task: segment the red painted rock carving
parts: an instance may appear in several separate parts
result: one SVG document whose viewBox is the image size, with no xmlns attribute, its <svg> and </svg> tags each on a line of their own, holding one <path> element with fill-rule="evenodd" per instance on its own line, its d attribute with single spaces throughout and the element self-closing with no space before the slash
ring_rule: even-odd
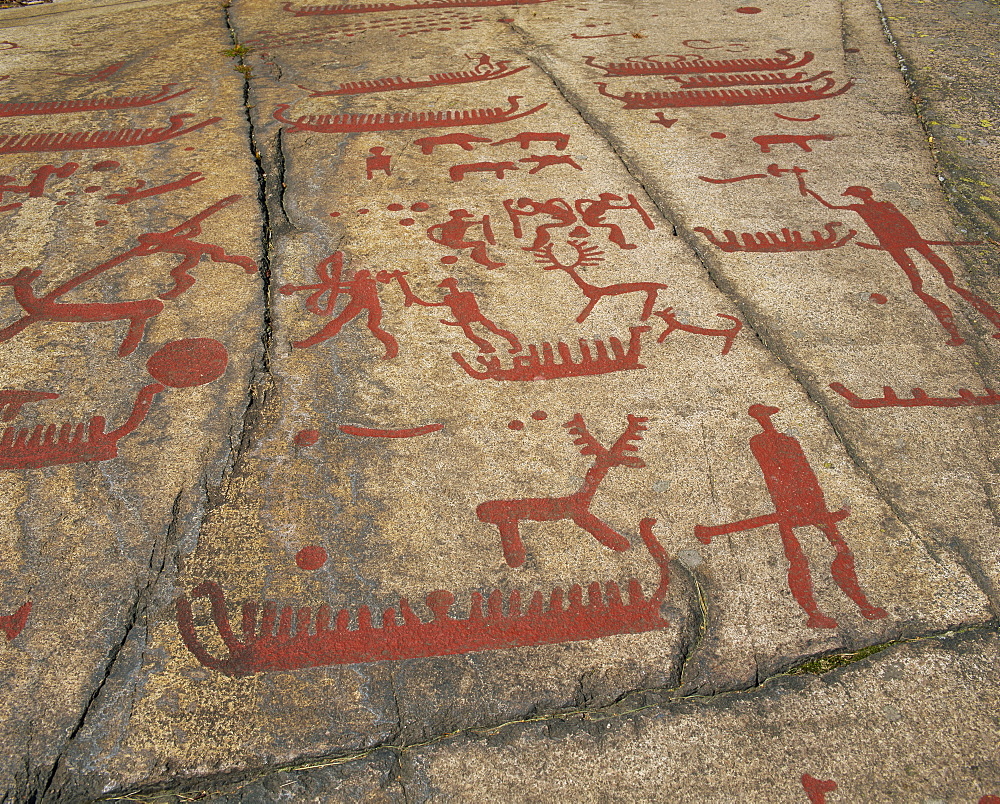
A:
<svg viewBox="0 0 1000 804">
<path fill-rule="evenodd" d="M 713 73 L 697 75 L 675 76 L 665 76 L 665 78 L 679 82 L 679 89 L 709 89 L 739 86 L 754 86 L 809 83 L 831 75 L 831 71 L 824 71 L 806 79 L 806 72 L 799 72 L 791 74 L 781 73 L 741 73 L 729 74 L 721 73 L 717 74 Z"/>
<path fill-rule="evenodd" d="M 555 198 L 544 201 L 536 201 L 522 196 L 516 202 L 512 199 L 506 199 L 503 203 L 511 222 L 514 236 L 519 239 L 524 236 L 522 218 L 546 215 L 555 222 L 535 225 L 535 235 L 533 243 L 524 249 L 531 251 L 541 248 L 551 241 L 550 229 L 567 227 L 577 223 L 577 217 L 572 206 L 563 198 Z M 604 253 L 595 248 L 588 259 L 593 259 L 595 254 L 599 255 Z M 596 262 L 578 263 L 592 265 L 601 262 L 599 257 Z"/>
<path fill-rule="evenodd" d="M 207 255 L 213 262 L 237 264 L 248 273 L 256 272 L 257 266 L 250 258 L 226 253 L 221 247 L 196 241 L 191 238 L 200 233 L 203 221 L 220 210 L 238 201 L 243 196 L 233 195 L 219 201 L 169 231 L 139 234 L 138 245 L 96 266 L 70 278 L 42 296 L 35 295 L 32 284 L 42 271 L 23 269 L 13 277 L 0 281 L 0 285 L 12 286 L 16 299 L 27 314 L 17 321 L 0 330 L 0 343 L 10 339 L 29 326 L 40 321 L 94 322 L 128 320 L 130 326 L 118 354 L 123 357 L 135 350 L 143 336 L 146 322 L 163 308 L 158 299 L 110 303 L 63 303 L 55 301 L 61 296 L 107 271 L 133 258 L 163 252 L 182 255 L 185 259 L 169 272 L 175 287 L 159 295 L 160 299 L 175 298 L 196 282 L 189 272 Z"/>
<path fill-rule="evenodd" d="M 824 225 L 826 235 L 813 229 L 811 241 L 804 239 L 800 231 L 783 228 L 780 235 L 774 232 L 742 233 L 739 237 L 731 230 L 723 230 L 724 240 L 717 239 L 711 229 L 703 227 L 694 227 L 694 231 L 700 232 L 714 245 L 726 252 L 763 252 L 772 253 L 822 250 L 842 247 L 858 233 L 851 228 L 844 236 L 839 236 L 834 227 L 845 225 L 840 222 L 832 222 Z"/>
<path fill-rule="evenodd" d="M 544 342 L 539 346 L 531 343 L 527 347 L 527 355 L 513 356 L 511 367 L 504 367 L 498 357 L 478 355 L 475 359 L 484 366 L 484 370 L 476 371 L 458 351 L 451 354 L 468 375 L 478 380 L 517 381 L 534 381 L 586 376 L 596 376 L 620 371 L 646 368 L 639 361 L 641 354 L 641 335 L 651 330 L 646 326 L 630 327 L 630 339 L 627 351 L 619 339 L 613 336 L 609 337 L 607 344 L 601 340 L 594 340 L 592 354 L 590 342 L 579 339 L 580 360 L 574 360 L 569 346 L 560 340 L 554 349 L 550 343 Z M 555 351 L 560 356 L 557 363 Z"/>
<path fill-rule="evenodd" d="M 168 125 L 161 128 L 104 130 L 88 132 L 23 134 L 0 135 L 0 154 L 113 148 L 138 146 L 163 142 L 192 132 L 220 121 L 222 117 L 214 117 L 184 128 L 184 121 L 195 115 L 187 113 L 170 116 Z"/>
<path fill-rule="evenodd" d="M 60 101 L 0 102 L 0 117 L 6 117 L 72 113 L 88 111 L 143 107 L 158 104 L 189 92 L 191 88 L 171 93 L 176 84 L 165 84 L 158 92 L 129 96 L 105 97 Z"/>
<path fill-rule="evenodd" d="M 108 303 L 71 303 L 59 302 L 49 296 L 38 297 L 34 292 L 33 283 L 42 274 L 42 270 L 23 268 L 14 276 L 0 281 L 0 286 L 8 286 L 12 288 L 15 299 L 25 312 L 24 316 L 13 324 L 0 330 L 0 342 L 6 341 L 27 327 L 40 321 L 89 323 L 119 321 L 129 321 L 129 327 L 118 351 L 119 356 L 125 356 L 134 351 L 142 340 L 148 320 L 161 312 L 164 307 L 163 301 L 156 299 Z"/>
<path fill-rule="evenodd" d="M 885 251 L 905 273 L 915 294 L 935 316 L 950 338 L 948 345 L 962 345 L 964 341 L 956 327 L 951 309 L 945 303 L 923 290 L 923 280 L 908 250 L 916 251 L 938 272 L 947 287 L 960 296 L 996 328 L 993 337 L 1000 339 L 1000 313 L 986 301 L 971 291 L 958 285 L 954 275 L 948 264 L 932 250 L 931 245 L 961 245 L 945 241 L 929 241 L 924 238 L 905 214 L 890 202 L 875 200 L 872 189 L 862 186 L 849 186 L 841 196 L 856 198 L 858 202 L 841 205 L 831 204 L 806 186 L 803 176 L 804 170 L 796 173 L 801 194 L 811 196 L 829 209 L 852 211 L 859 215 L 879 241 L 879 246 L 863 245 Z"/>
<path fill-rule="evenodd" d="M 369 155 L 366 159 L 366 175 L 368 180 L 373 180 L 375 172 L 380 172 L 387 176 L 391 176 L 391 163 L 392 155 L 385 155 L 385 147 L 377 146 L 369 149 Z"/>
<path fill-rule="evenodd" d="M 886 611 L 871 604 L 861 589 L 855 572 L 853 553 L 840 535 L 836 523 L 850 515 L 846 508 L 833 512 L 828 511 L 822 489 L 797 439 L 776 430 L 770 418 L 781 409 L 756 403 L 748 411 L 764 430 L 750 439 L 750 448 L 761 468 L 775 512 L 723 525 L 713 526 L 695 525 L 695 537 L 707 545 L 713 537 L 749 530 L 767 525 L 778 525 L 788 566 L 788 585 L 797 603 L 808 616 L 807 626 L 813 628 L 836 628 L 837 621 L 821 613 L 813 595 L 812 577 L 807 559 L 794 533 L 794 527 L 815 526 L 821 530 L 837 553 L 831 566 L 831 574 L 838 587 L 858 606 L 863 617 L 873 620 L 887 617 Z"/>
<path fill-rule="evenodd" d="M 523 150 L 527 150 L 534 142 L 552 142 L 556 150 L 565 150 L 569 143 L 570 135 L 557 132 L 522 132 L 512 137 L 492 142 L 491 146 L 499 146 L 513 143 L 517 143 Z"/>
<path fill-rule="evenodd" d="M 891 387 L 883 386 L 883 397 L 865 399 L 860 397 L 840 383 L 830 383 L 829 387 L 846 399 L 852 408 L 861 409 L 887 407 L 948 407 L 987 406 L 1000 404 L 1000 394 L 988 388 L 984 394 L 977 395 L 965 388 L 960 388 L 957 395 L 953 397 L 932 397 L 919 387 L 911 389 L 911 398 L 899 397 Z"/>
<path fill-rule="evenodd" d="M 513 162 L 507 161 L 502 162 L 484 162 L 461 164 L 455 165 L 449 168 L 449 175 L 452 181 L 462 181 L 468 173 L 493 173 L 497 179 L 504 179 L 506 171 L 515 171 L 519 169 Z"/>
<path fill-rule="evenodd" d="M 60 398 L 58 393 L 38 392 L 19 389 L 2 389 L 0 393 L 0 421 L 11 421 L 16 417 L 24 405 L 48 399 Z"/>
<path fill-rule="evenodd" d="M 757 89 L 684 90 L 669 92 L 626 92 L 620 97 L 607 92 L 607 83 L 595 82 L 601 95 L 623 102 L 623 109 L 641 109 L 754 105 L 763 105 L 785 103 L 799 103 L 836 97 L 848 91 L 853 85 L 853 79 L 834 91 L 836 80 L 827 77 L 820 86 L 808 84 L 780 86 Z"/>
<path fill-rule="evenodd" d="M 113 76 L 126 65 L 126 61 L 119 61 L 108 66 L 92 74 L 81 74 L 57 72 L 56 75 L 74 77 L 86 78 L 91 82 L 107 80 Z"/>
<path fill-rule="evenodd" d="M 283 9 L 297 17 L 321 15 L 335 15 L 419 9 L 434 9 L 464 7 L 487 7 L 533 5 L 553 1 L 551 0 L 412 0 L 408 2 L 396 2 L 353 4 L 335 4 L 316 6 L 303 6 L 296 9 L 290 1 L 283 4 Z"/>
<path fill-rule="evenodd" d="M 816 135 L 760 135 L 751 139 L 760 147 L 761 153 L 770 153 L 774 145 L 785 144 L 789 144 L 794 145 L 807 152 L 811 152 L 812 149 L 809 143 L 812 141 L 831 141 L 835 139 L 835 135 L 827 135 L 820 134 Z"/>
<path fill-rule="evenodd" d="M 147 369 L 157 382 L 144 386 L 137 395 L 130 414 L 121 426 L 109 432 L 105 432 L 105 417 L 95 416 L 87 423 L 40 424 L 33 428 L 5 427 L 0 436 L 0 470 L 27 469 L 47 466 L 107 460 L 117 457 L 119 440 L 134 431 L 144 420 L 155 398 L 166 387 L 190 387 L 215 381 L 225 370 L 229 358 L 224 346 L 214 339 L 198 338 L 171 342 L 162 347 L 148 360 Z"/>
<path fill-rule="evenodd" d="M 382 310 L 378 289 L 379 284 L 386 284 L 395 278 L 385 272 L 379 272 L 374 275 L 369 270 L 359 269 L 346 279 L 342 280 L 343 262 L 343 253 L 338 251 L 318 265 L 316 271 L 321 280 L 319 284 L 303 286 L 285 285 L 278 289 L 284 296 L 303 290 L 315 290 L 306 301 L 307 309 L 318 315 L 331 314 L 340 296 L 345 294 L 349 300 L 339 314 L 313 335 L 303 340 L 291 343 L 296 348 L 309 348 L 336 336 L 347 322 L 366 314 L 366 327 L 385 347 L 384 359 L 392 359 L 398 355 L 398 343 L 393 335 L 381 328 Z M 320 299 L 327 294 L 327 300 L 320 306 Z"/>
<path fill-rule="evenodd" d="M 554 521 L 569 520 L 591 535 L 606 547 L 618 551 L 626 550 L 631 546 L 628 540 L 589 511 L 595 493 L 609 471 L 615 467 L 642 468 L 647 465 L 637 456 L 639 442 L 646 427 L 647 418 L 628 415 L 626 429 L 610 449 L 603 447 L 589 432 L 582 416 L 577 413 L 565 426 L 575 438 L 574 443 L 582 447 L 581 455 L 594 456 L 594 464 L 587 472 L 579 490 L 567 496 L 485 501 L 476 507 L 477 518 L 482 522 L 497 525 L 504 555 L 507 565 L 515 568 L 524 565 L 525 551 L 519 532 L 519 522 L 524 521 Z"/>
<path fill-rule="evenodd" d="M 446 293 L 440 302 L 428 302 L 416 296 L 411 290 L 404 277 L 400 275 L 399 282 L 404 291 L 405 305 L 408 307 L 414 304 L 430 307 L 447 307 L 451 312 L 455 320 L 440 319 L 441 324 L 460 327 L 467 338 L 478 347 L 480 352 L 492 353 L 497 350 L 490 342 L 477 335 L 472 328 L 472 324 L 477 324 L 487 331 L 504 339 L 509 343 L 511 354 L 521 351 L 521 345 L 516 335 L 501 328 L 483 314 L 473 293 L 469 291 L 459 291 L 456 278 L 449 277 L 439 283 L 438 287 L 446 289 Z"/>
<path fill-rule="evenodd" d="M 587 264 L 586 260 L 593 260 L 599 252 L 587 248 L 586 241 L 569 240 L 569 244 L 577 251 L 578 257 L 572 264 L 563 264 L 554 255 L 554 250 L 551 244 L 538 248 L 535 253 L 544 270 L 559 270 L 567 273 L 581 291 L 588 301 L 576 319 L 577 323 L 583 323 L 602 298 L 636 293 L 646 295 L 640 320 L 644 321 L 648 319 L 656 302 L 658 292 L 667 288 L 667 284 L 652 282 L 631 282 L 602 286 L 596 286 L 586 281 L 577 270 L 579 266 Z"/>
<path fill-rule="evenodd" d="M 814 114 L 808 117 L 803 118 L 791 117 L 775 112 L 774 116 L 785 121 L 798 122 L 814 122 L 820 119 L 821 115 L 819 114 Z"/>
<path fill-rule="evenodd" d="M 58 167 L 51 165 L 43 165 L 32 170 L 34 177 L 31 181 L 24 185 L 18 185 L 13 183 L 15 177 L 8 175 L 0 176 L 0 202 L 7 193 L 27 193 L 28 197 L 41 197 L 45 192 L 47 180 L 52 177 L 65 178 L 71 175 L 79 168 L 79 164 L 75 162 L 68 162 Z M 18 208 L 23 205 L 19 202 L 0 206 L 0 211 L 4 211 Z"/>
<path fill-rule="evenodd" d="M 180 179 L 157 186 L 146 188 L 145 180 L 137 179 L 135 187 L 126 187 L 123 191 L 108 194 L 104 196 L 106 200 L 112 200 L 118 205 L 123 205 L 138 200 L 162 194 L 189 187 L 204 180 L 206 176 L 196 171 L 188 174 Z"/>
<path fill-rule="evenodd" d="M 408 438 L 421 436 L 440 431 L 444 429 L 444 424 L 436 423 L 411 428 L 393 429 L 372 428 L 346 424 L 338 425 L 338 429 L 345 434 L 361 437 L 388 438 Z"/>
<path fill-rule="evenodd" d="M 652 220 L 633 194 L 627 195 L 628 203 L 615 204 L 626 201 L 622 197 L 611 193 L 600 193 L 598 199 L 580 199 L 575 202 L 575 206 L 585 226 L 608 230 L 608 239 L 623 249 L 635 249 L 636 245 L 627 243 L 621 230 L 617 225 L 609 223 L 604 219 L 608 212 L 633 210 L 639 215 L 647 229 L 654 230 L 655 226 Z"/>
<path fill-rule="evenodd" d="M 661 76 L 712 73 L 729 73 L 794 69 L 809 63 L 814 59 L 814 53 L 804 52 L 802 56 L 798 57 L 788 49 L 775 50 L 781 56 L 770 58 L 715 60 L 705 59 L 702 54 L 694 54 L 667 56 L 673 61 L 661 61 L 653 56 L 627 58 L 625 62 L 602 65 L 595 63 L 593 55 L 584 59 L 586 64 L 605 71 L 605 77 L 642 76 L 654 75 Z"/>
<path fill-rule="evenodd" d="M 433 153 L 435 147 L 443 145 L 456 145 L 466 151 L 472 151 L 474 147 L 472 143 L 491 142 L 490 138 L 482 137 L 466 133 L 461 132 L 446 135 L 430 136 L 414 140 L 414 144 L 420 146 L 421 150 L 424 155 L 429 155 Z"/>
<path fill-rule="evenodd" d="M 719 318 L 727 319 L 733 322 L 733 327 L 717 329 L 708 328 L 682 323 L 678 321 L 671 307 L 667 307 L 663 310 L 653 313 L 667 324 L 667 328 L 660 335 L 657 342 L 662 343 L 673 332 L 678 330 L 698 335 L 722 337 L 725 339 L 721 354 L 726 355 L 731 349 L 735 339 L 743 326 L 742 322 L 733 316 L 725 314 L 716 314 Z"/>
<path fill-rule="evenodd" d="M 14 614 L 0 616 L 0 629 L 5 635 L 8 641 L 12 641 L 21 633 L 27 622 L 32 606 L 32 601 L 29 600 L 20 606 Z"/>
<path fill-rule="evenodd" d="M 469 258 L 489 269 L 502 268 L 506 264 L 490 259 L 486 244 L 495 245 L 496 241 L 491 227 L 489 214 L 477 219 L 466 209 L 449 210 L 449 220 L 429 227 L 426 232 L 428 239 L 435 243 L 460 251 L 471 248 Z M 479 226 L 483 234 L 484 240 L 467 239 L 468 230 Z"/>
<path fill-rule="evenodd" d="M 662 112 L 656 112 L 654 115 L 654 119 L 649 122 L 661 125 L 665 128 L 669 128 L 679 120 L 677 118 L 671 119 L 667 119 Z"/>
<path fill-rule="evenodd" d="M 801 776 L 801 784 L 809 799 L 810 804 L 826 804 L 826 794 L 837 790 L 838 786 L 836 782 L 832 780 L 823 780 L 813 777 L 810 774 L 806 773 Z"/>
<path fill-rule="evenodd" d="M 560 586 L 553 589 L 547 600 L 540 590 L 534 592 L 526 609 L 522 611 L 523 592 L 514 589 L 505 600 L 502 591 L 495 590 L 486 595 L 474 590 L 468 619 L 455 619 L 449 614 L 455 595 L 439 589 L 427 595 L 426 602 L 434 617 L 430 622 L 423 622 L 403 597 L 397 609 L 389 608 L 383 613 L 381 625 L 375 627 L 370 607 L 363 606 L 358 609 L 357 629 L 350 628 L 351 613 L 343 608 L 334 616 L 330 605 L 320 606 L 313 621 L 311 608 L 281 607 L 274 601 L 265 601 L 262 608 L 250 600 L 242 604 L 242 638 L 238 640 L 231 627 L 224 594 L 218 584 L 207 580 L 191 591 L 191 599 L 209 598 L 213 621 L 229 655 L 221 659 L 214 657 L 198 638 L 190 599 L 182 595 L 177 602 L 177 619 L 182 640 L 201 664 L 230 676 L 312 667 L 463 654 L 490 650 L 587 640 L 621 634 L 636 634 L 665 629 L 671 624 L 659 614 L 669 583 L 668 556 L 651 531 L 655 520 L 643 519 L 639 531 L 660 572 L 659 585 L 647 599 L 637 579 L 628 580 L 628 603 L 624 602 L 617 582 L 589 584 L 585 603 L 583 586 L 573 585 L 566 594 Z"/>
<path fill-rule="evenodd" d="M 534 163 L 534 167 L 527 171 L 530 174 L 536 174 L 546 168 L 557 165 L 566 165 L 578 170 L 584 169 L 575 161 L 571 155 L 532 155 L 532 156 L 517 160 L 523 163 Z"/>
<path fill-rule="evenodd" d="M 599 35 L 580 35 L 575 33 L 570 33 L 570 38 L 579 40 L 586 39 L 608 38 L 622 36 L 626 36 L 630 35 L 629 32 L 612 33 Z"/>
<path fill-rule="evenodd" d="M 327 552 L 323 547 L 316 545 L 309 545 L 298 551 L 296 555 L 296 563 L 299 568 L 308 571 L 312 571 L 320 568 L 325 564 L 328 558 Z"/>
<path fill-rule="evenodd" d="M 1000 796 L 988 795 L 984 795 L 979 799 L 978 804 L 1000 804 Z"/>
<path fill-rule="evenodd" d="M 511 69 L 509 60 L 501 60 L 494 64 L 488 54 L 480 53 L 474 56 L 466 56 L 470 59 L 478 59 L 477 65 L 471 70 L 433 74 L 420 79 L 397 76 L 353 82 L 340 83 L 335 89 L 322 91 L 310 89 L 311 97 L 351 95 L 419 88 L 493 80 L 510 76 L 528 68 L 529 64 Z M 303 90 L 309 88 L 299 85 Z"/>
<path fill-rule="evenodd" d="M 311 131 L 325 133 L 338 133 L 409 130 L 415 129 L 453 127 L 473 125 L 485 125 L 513 120 L 535 113 L 548 105 L 544 103 L 524 111 L 519 111 L 520 96 L 510 96 L 508 109 L 500 107 L 442 111 L 438 112 L 414 112 L 379 114 L 348 114 L 303 116 L 293 121 L 282 116 L 282 112 L 290 108 L 290 104 L 280 104 L 274 112 L 274 118 L 289 125 L 285 132 Z M 4 140 L 0 139 L 0 153 L 4 152 L 1 147 Z"/>
</svg>

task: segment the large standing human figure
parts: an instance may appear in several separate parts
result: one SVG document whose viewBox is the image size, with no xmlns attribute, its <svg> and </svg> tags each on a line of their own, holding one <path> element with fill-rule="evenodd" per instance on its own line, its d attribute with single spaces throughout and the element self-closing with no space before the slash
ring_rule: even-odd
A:
<svg viewBox="0 0 1000 804">
<path fill-rule="evenodd" d="M 998 330 L 992 337 L 1000 339 L 1000 313 L 985 300 L 957 284 L 954 273 L 944 260 L 931 249 L 933 243 L 924 238 L 909 219 L 891 202 L 874 200 L 872 189 L 864 186 L 852 186 L 847 188 L 841 196 L 858 198 L 860 202 L 843 205 L 831 204 L 805 185 L 802 170 L 795 170 L 802 196 L 810 195 L 829 209 L 853 211 L 861 217 L 879 241 L 880 247 L 885 250 L 904 271 L 914 292 L 934 315 L 950 337 L 949 345 L 962 345 L 964 341 L 955 324 L 952 311 L 946 304 L 923 289 L 923 280 L 915 263 L 907 251 L 911 249 L 923 256 L 940 274 L 946 286 L 962 297 L 992 324 Z"/>
</svg>

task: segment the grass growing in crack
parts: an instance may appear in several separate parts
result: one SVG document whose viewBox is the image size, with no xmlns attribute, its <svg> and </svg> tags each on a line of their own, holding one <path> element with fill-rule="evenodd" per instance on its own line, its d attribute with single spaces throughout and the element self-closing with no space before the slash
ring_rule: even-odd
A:
<svg viewBox="0 0 1000 804">
<path fill-rule="evenodd" d="M 898 643 L 894 641 L 869 646 L 853 652 L 834 654 L 810 660 L 788 671 L 784 675 L 797 675 L 807 673 L 817 675 L 822 675 L 834 669 L 854 663 L 886 649 Z"/>
<path fill-rule="evenodd" d="M 242 44 L 237 44 L 221 52 L 229 58 L 242 58 L 252 53 L 254 51 L 247 46 Z"/>
</svg>

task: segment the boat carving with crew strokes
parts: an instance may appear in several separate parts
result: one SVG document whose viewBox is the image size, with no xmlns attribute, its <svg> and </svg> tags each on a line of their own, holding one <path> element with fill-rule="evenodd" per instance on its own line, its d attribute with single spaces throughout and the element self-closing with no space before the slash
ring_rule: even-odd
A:
<svg viewBox="0 0 1000 804">
<path fill-rule="evenodd" d="M 433 112 L 412 112 L 377 114 L 359 114 L 351 113 L 331 115 L 310 115 L 291 120 L 282 115 L 291 104 L 279 104 L 273 115 L 278 121 L 289 125 L 285 132 L 311 131 L 325 133 L 338 133 L 405 130 L 480 125 L 511 121 L 534 113 L 548 105 L 544 103 L 524 111 L 519 111 L 520 96 L 512 96 L 508 98 L 509 107 L 482 108 Z"/>
<path fill-rule="evenodd" d="M 798 57 L 788 49 L 777 49 L 778 57 L 722 60 L 709 60 L 698 54 L 692 54 L 673 57 L 674 61 L 661 61 L 652 56 L 627 58 L 624 62 L 601 65 L 594 62 L 596 57 L 591 56 L 585 57 L 584 61 L 588 65 L 605 71 L 606 77 L 659 76 L 712 73 L 727 73 L 769 71 L 793 69 L 809 64 L 815 56 L 812 52 L 804 52 L 802 56 Z"/>
<path fill-rule="evenodd" d="M 421 9 L 429 9 L 534 5 L 554 0 L 416 0 L 412 2 L 398 2 L 355 4 L 335 4 L 304 6 L 297 8 L 290 2 L 286 2 L 282 9 L 296 17 L 310 16 L 356 14 Z"/>
<path fill-rule="evenodd" d="M 607 91 L 607 83 L 595 82 L 601 95 L 623 102 L 623 109 L 654 109 L 658 108 L 705 107 L 799 103 L 836 97 L 848 91 L 854 84 L 850 79 L 841 87 L 834 89 L 837 81 L 827 77 L 820 86 L 809 84 L 783 85 L 761 88 L 674 91 L 666 92 L 626 92 L 619 97 Z"/>
<path fill-rule="evenodd" d="M 0 103 L 0 117 L 7 117 L 71 113 L 78 112 L 142 107 L 158 104 L 190 92 L 190 88 L 171 93 L 176 84 L 165 84 L 159 91 L 140 95 L 86 98 L 73 100 L 53 101 L 16 101 Z"/>
</svg>

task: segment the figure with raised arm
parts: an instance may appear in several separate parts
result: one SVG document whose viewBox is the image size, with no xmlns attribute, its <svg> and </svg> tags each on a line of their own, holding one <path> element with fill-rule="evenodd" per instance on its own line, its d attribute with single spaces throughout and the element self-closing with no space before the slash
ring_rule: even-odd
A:
<svg viewBox="0 0 1000 804">
<path fill-rule="evenodd" d="M 864 186 L 850 186 L 841 195 L 845 197 L 857 198 L 858 202 L 841 205 L 832 204 L 807 187 L 803 178 L 804 170 L 795 169 L 801 194 L 811 196 L 830 209 L 852 211 L 859 215 L 881 244 L 873 247 L 887 252 L 905 273 L 915 294 L 935 316 L 942 327 L 951 337 L 947 344 L 957 346 L 965 343 L 955 323 L 952 311 L 946 304 L 923 289 L 923 280 L 909 250 L 916 251 L 937 270 L 947 287 L 962 297 L 997 329 L 992 337 L 1000 339 L 1000 313 L 985 300 L 957 284 L 953 271 L 943 259 L 932 250 L 931 245 L 952 245 L 945 241 L 928 241 L 919 232 L 911 221 L 892 202 L 875 200 L 872 189 Z"/>
<path fill-rule="evenodd" d="M 403 278 L 398 277 L 403 289 L 407 307 L 413 303 L 430 307 L 448 307 L 455 320 L 440 319 L 441 324 L 460 327 L 467 338 L 477 346 L 480 352 L 491 353 L 497 351 L 490 342 L 479 336 L 472 329 L 472 324 L 478 324 L 488 331 L 507 340 L 511 347 L 509 351 L 513 354 L 521 351 L 521 345 L 515 334 L 501 328 L 483 314 L 473 293 L 469 291 L 459 291 L 456 278 L 448 277 L 437 285 L 447 290 L 446 294 L 440 302 L 427 302 L 413 294 Z"/>
</svg>

